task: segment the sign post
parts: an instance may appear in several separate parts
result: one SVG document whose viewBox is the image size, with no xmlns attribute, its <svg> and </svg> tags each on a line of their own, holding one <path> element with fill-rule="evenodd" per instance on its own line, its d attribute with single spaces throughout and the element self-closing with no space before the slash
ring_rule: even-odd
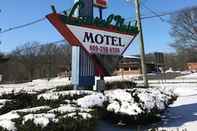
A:
<svg viewBox="0 0 197 131">
<path fill-rule="evenodd" d="M 94 2 L 94 6 L 98 7 L 99 9 L 100 19 L 103 19 L 102 10 L 106 8 L 107 8 L 107 0 L 93 0 Z"/>
<path fill-rule="evenodd" d="M 72 46 L 72 83 L 74 86 L 74 88 L 75 90 L 80 89 L 85 89 L 85 87 L 91 87 L 94 85 L 95 77 L 95 73 L 94 65 L 91 58 L 88 57 L 90 57 L 81 47 L 77 46 Z M 92 0 L 81 0 L 84 4 L 85 5 L 84 8 L 78 8 L 75 13 L 75 17 L 89 17 L 91 20 L 93 17 L 93 4 Z M 75 0 L 75 3 L 79 1 L 80 0 Z"/>
</svg>

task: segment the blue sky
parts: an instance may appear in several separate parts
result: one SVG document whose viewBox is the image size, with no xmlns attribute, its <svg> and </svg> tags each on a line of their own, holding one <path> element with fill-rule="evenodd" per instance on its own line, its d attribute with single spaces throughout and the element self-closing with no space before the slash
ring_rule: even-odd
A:
<svg viewBox="0 0 197 131">
<path fill-rule="evenodd" d="M 1 0 L 0 8 L 2 11 L 0 14 L 0 27 L 2 30 L 18 25 L 24 24 L 43 17 L 51 12 L 50 6 L 51 4 L 55 5 L 57 10 L 60 11 L 71 8 L 74 0 Z M 48 42 L 55 41 L 63 39 L 62 37 L 49 22 L 46 20 L 28 27 L 12 31 L 6 33 L 0 34 L 0 40 L 2 43 L 0 46 L 0 51 L 5 52 L 9 52 L 13 50 L 17 47 L 24 44 L 26 42 L 37 41 L 43 43 L 43 44 Z M 174 51 L 169 45 L 173 40 L 169 35 L 170 30 L 170 26 L 167 22 L 163 22 L 158 18 L 149 19 L 143 20 L 143 28 L 145 45 L 145 49 L 146 53 L 155 51 L 170 52 Z M 197 6 L 197 0 L 141 0 L 144 4 L 155 11 L 159 13 L 176 11 L 186 7 Z M 126 18 L 135 17 L 134 3 L 133 0 L 129 3 L 125 2 L 127 0 L 109 0 L 109 8 L 103 11 L 106 17 L 110 14 L 118 14 Z M 136 39 L 129 48 L 125 54 L 139 54 L 139 45 L 137 39 Z M 153 15 L 150 11 L 142 7 L 142 15 L 148 16 Z M 168 20 L 169 18 L 167 15 L 164 19 Z M 98 14 L 97 9 L 95 9 L 95 14 Z"/>
</svg>

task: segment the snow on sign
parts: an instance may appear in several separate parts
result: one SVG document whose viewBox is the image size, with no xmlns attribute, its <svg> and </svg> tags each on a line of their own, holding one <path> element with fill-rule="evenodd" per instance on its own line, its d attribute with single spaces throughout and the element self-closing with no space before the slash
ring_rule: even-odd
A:
<svg viewBox="0 0 197 131">
<path fill-rule="evenodd" d="M 100 8 L 106 8 L 107 6 L 107 0 L 92 0 L 94 1 L 94 5 Z"/>
<path fill-rule="evenodd" d="M 98 17 L 91 19 L 87 17 L 73 17 L 74 12 L 76 11 L 78 6 L 82 8 L 84 7 L 84 3 L 80 1 L 73 6 L 73 7 L 70 14 L 59 14 L 55 12 L 51 14 L 47 15 L 47 17 L 49 20 L 56 28 L 69 43 L 73 46 L 79 46 L 81 47 L 90 54 L 109 55 L 122 55 L 135 37 L 138 33 L 138 29 L 136 26 L 132 26 L 131 22 L 125 23 L 124 19 L 119 15 L 110 14 L 105 20 L 103 19 L 98 18 Z"/>
</svg>

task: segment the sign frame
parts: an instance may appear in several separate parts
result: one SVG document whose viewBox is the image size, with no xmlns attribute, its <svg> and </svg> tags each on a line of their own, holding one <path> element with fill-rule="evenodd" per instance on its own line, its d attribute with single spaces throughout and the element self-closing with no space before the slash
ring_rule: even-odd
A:
<svg viewBox="0 0 197 131">
<path fill-rule="evenodd" d="M 72 16 L 76 16 L 75 13 L 76 11 L 80 11 L 86 8 L 88 8 L 87 7 L 84 2 L 80 0 L 75 3 L 69 14 L 68 14 L 65 10 L 63 14 L 60 14 L 56 13 L 56 11 L 55 6 L 52 6 L 52 11 L 54 12 L 46 16 L 47 18 L 63 37 L 68 41 L 71 46 L 77 46 L 83 49 L 92 60 L 94 62 L 96 75 L 98 76 L 106 74 L 110 74 L 104 65 L 105 65 L 100 58 L 100 56 L 98 55 L 93 54 L 93 55 L 89 53 L 80 41 L 67 26 L 68 25 L 78 26 L 86 28 L 95 29 L 103 31 L 113 32 L 114 33 L 125 34 L 133 36 L 133 38 L 128 43 L 125 48 L 121 53 L 121 54 L 116 55 L 119 57 L 123 55 L 123 54 L 127 49 L 131 43 L 135 38 L 139 32 L 137 25 L 131 25 L 131 22 L 125 23 L 125 19 L 118 15 L 110 14 L 106 19 L 102 19 L 102 17 L 94 17 L 96 18 L 90 17 L 93 15 L 82 15 L 78 17 L 74 17 Z M 101 62 L 102 63 L 104 64 L 102 66 Z M 112 58 L 108 57 L 109 58 L 111 59 Z M 93 2 L 92 0 L 90 1 Z"/>
<path fill-rule="evenodd" d="M 80 41 L 73 33 L 69 28 L 68 26 L 71 24 L 64 24 L 61 20 L 62 15 L 61 14 L 53 13 L 48 15 L 47 16 L 47 17 L 49 20 L 56 28 L 61 34 L 69 43 L 70 44 L 73 46 L 79 46 L 83 48 L 88 54 L 92 55 L 83 45 Z M 104 31 L 109 32 L 116 33 L 124 35 L 132 35 L 133 37 L 128 43 L 123 51 L 118 55 L 123 55 L 124 53 L 128 48 L 137 35 L 137 32 L 136 34 L 132 33 L 120 32 L 116 29 L 111 26 L 108 28 L 100 28 L 95 25 L 80 25 L 80 27 L 82 27 L 90 29 L 95 29 L 99 31 Z M 77 26 L 75 25 L 70 25 L 73 26 Z"/>
</svg>

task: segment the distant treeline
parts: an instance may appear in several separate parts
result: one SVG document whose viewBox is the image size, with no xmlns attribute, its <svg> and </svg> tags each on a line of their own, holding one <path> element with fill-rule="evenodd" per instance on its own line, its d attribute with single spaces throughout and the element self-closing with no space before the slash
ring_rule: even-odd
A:
<svg viewBox="0 0 197 131">
<path fill-rule="evenodd" d="M 57 74 L 62 72 L 65 70 L 69 71 L 71 67 L 71 49 L 68 44 L 62 43 L 64 44 L 52 44 L 54 43 L 46 44 L 41 44 L 37 42 L 28 42 L 21 46 L 16 48 L 16 49 L 9 54 L 8 53 L 9 61 L 4 63 L 2 61 L 0 64 L 0 72 L 3 76 L 3 81 L 16 82 L 30 81 L 34 79 L 43 78 L 49 78 L 57 76 Z"/>
</svg>

